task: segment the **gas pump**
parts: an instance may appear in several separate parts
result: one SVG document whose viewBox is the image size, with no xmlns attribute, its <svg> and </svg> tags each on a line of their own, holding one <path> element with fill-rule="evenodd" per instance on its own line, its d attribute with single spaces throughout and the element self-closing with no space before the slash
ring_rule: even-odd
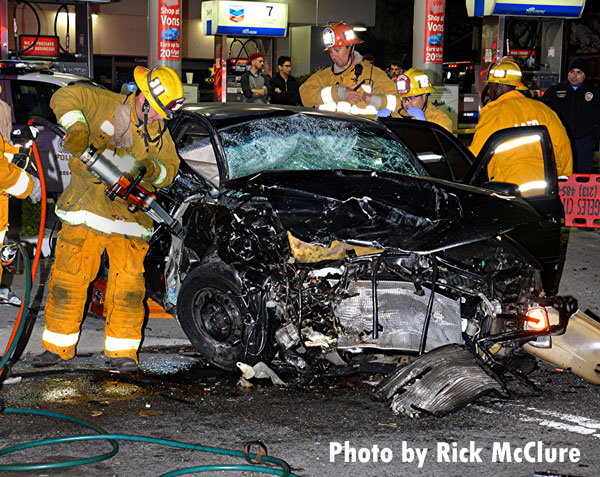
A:
<svg viewBox="0 0 600 477">
<path fill-rule="evenodd" d="M 479 73 L 476 77 L 477 89 L 481 94 L 485 86 L 482 82 L 492 64 L 504 57 L 509 56 L 519 65 L 523 73 L 523 80 L 533 96 L 540 96 L 549 86 L 560 81 L 564 61 L 562 56 L 564 23 L 566 20 L 580 18 L 585 6 L 585 0 L 561 0 L 538 2 L 534 6 L 527 0 L 466 0 L 467 12 L 469 16 L 483 16 L 481 51 Z"/>
<path fill-rule="evenodd" d="M 242 75 L 248 68 L 248 58 L 251 53 L 258 51 L 263 55 L 265 63 L 262 74 L 272 74 L 274 44 L 273 37 L 285 37 L 287 33 L 287 23 L 288 5 L 281 3 L 217 1 L 204 1 L 202 5 L 202 21 L 204 34 L 215 36 L 215 100 L 223 102 L 243 102 L 243 97 L 240 80 Z"/>
<path fill-rule="evenodd" d="M 10 15 L 7 0 L 0 0 L 0 31 L 2 36 L 0 50 L 2 59 L 33 60 L 53 60 L 53 70 L 72 73 L 89 78 L 93 73 L 92 22 L 92 14 L 91 3 L 104 3 L 110 0 L 86 0 L 75 2 L 71 0 L 40 0 L 32 1 L 20 0 L 16 1 Z M 46 22 L 40 17 L 38 4 L 46 4 L 59 5 L 54 15 L 53 30 L 53 35 L 41 35 L 41 26 Z M 34 18 L 36 26 L 36 32 L 24 31 L 18 21 L 20 9 L 25 9 L 24 14 L 30 15 Z M 66 14 L 66 33 L 64 38 L 60 38 L 57 31 L 58 20 L 61 13 Z M 71 26 L 70 13 L 75 13 L 75 54 L 70 53 L 69 48 L 71 41 Z M 8 31 L 9 22 L 12 22 L 13 44 L 13 50 L 9 52 Z"/>
</svg>

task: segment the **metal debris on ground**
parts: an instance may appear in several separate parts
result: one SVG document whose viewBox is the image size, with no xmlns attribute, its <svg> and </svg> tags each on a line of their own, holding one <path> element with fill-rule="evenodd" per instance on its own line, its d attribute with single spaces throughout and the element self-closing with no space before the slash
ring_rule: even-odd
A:
<svg viewBox="0 0 600 477">
<path fill-rule="evenodd" d="M 243 375 L 242 377 L 248 380 L 255 378 L 270 378 L 273 383 L 280 386 L 287 386 L 287 384 L 279 378 L 275 372 L 268 367 L 265 363 L 261 362 L 258 363 L 253 366 L 250 366 L 244 363 L 238 362 L 237 365 L 241 371 Z"/>
</svg>

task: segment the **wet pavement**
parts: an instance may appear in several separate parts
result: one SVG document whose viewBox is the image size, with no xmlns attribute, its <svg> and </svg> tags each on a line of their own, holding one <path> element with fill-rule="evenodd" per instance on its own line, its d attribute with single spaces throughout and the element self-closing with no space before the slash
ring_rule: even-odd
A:
<svg viewBox="0 0 600 477">
<path fill-rule="evenodd" d="M 298 376 L 276 360 L 272 367 L 288 386 L 275 386 L 268 380 L 251 379 L 252 388 L 238 386 L 239 375 L 228 374 L 206 364 L 190 346 L 175 320 L 149 319 L 137 375 L 124 375 L 112 371 L 102 352 L 103 319 L 87 317 L 82 337 L 87 339 L 76 358 L 49 370 L 30 367 L 31 356 L 38 351 L 43 319 L 39 316 L 33 330 L 32 339 L 13 371 L 13 383 L 0 386 L 0 395 L 7 406 L 60 412 L 94 424 L 111 433 L 136 434 L 240 451 L 247 441 L 260 440 L 266 444 L 270 455 L 287 460 L 296 474 L 316 476 L 366 476 L 411 475 L 478 476 L 492 472 L 500 476 L 566 475 L 571 476 L 595 476 L 600 462 L 600 386 L 593 385 L 565 371 L 543 364 L 531 376 L 540 389 L 537 393 L 518 381 L 509 382 L 510 401 L 486 397 L 448 417 L 413 419 L 393 414 L 387 405 L 371 399 L 372 388 L 383 376 L 375 364 L 353 368 L 332 368 L 328 375 Z M 29 476 L 98 476 L 157 475 L 186 466 L 220 463 L 245 463 L 240 459 L 143 443 L 120 442 L 119 454 L 108 460 L 70 469 L 19 472 Z M 560 293 L 576 295 L 582 308 L 599 315 L 600 231 L 571 231 Z M 23 442 L 90 432 L 74 424 L 45 417 L 0 413 L 0 448 Z M 36 448 L 0 458 L 0 464 L 82 458 L 110 451 L 109 443 L 92 441 Z M 0 312 L 2 351 L 15 316 L 5 306 Z M 579 458 L 552 459 L 564 449 Z M 228 475 L 260 475 L 240 472 Z"/>
</svg>

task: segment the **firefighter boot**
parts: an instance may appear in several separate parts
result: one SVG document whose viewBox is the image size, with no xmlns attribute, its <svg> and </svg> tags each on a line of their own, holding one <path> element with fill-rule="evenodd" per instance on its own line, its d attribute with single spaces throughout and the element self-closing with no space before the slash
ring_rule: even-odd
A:
<svg viewBox="0 0 600 477">
<path fill-rule="evenodd" d="M 44 352 L 34 357 L 31 364 L 35 367 L 46 367 L 55 365 L 62 362 L 66 362 L 68 360 L 63 359 L 60 355 L 53 353 L 49 351 L 44 351 Z"/>
<path fill-rule="evenodd" d="M 125 373 L 132 373 L 137 372 L 137 364 L 134 359 L 125 357 L 121 357 L 117 358 L 110 358 L 110 363 L 117 371 Z"/>
</svg>

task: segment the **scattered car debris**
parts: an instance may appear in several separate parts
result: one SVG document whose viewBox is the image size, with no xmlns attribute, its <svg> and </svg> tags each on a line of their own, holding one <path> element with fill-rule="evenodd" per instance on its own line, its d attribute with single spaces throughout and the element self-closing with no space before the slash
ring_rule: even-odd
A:
<svg viewBox="0 0 600 477">
<path fill-rule="evenodd" d="M 395 414 L 405 413 L 412 416 L 423 413 L 441 416 L 457 411 L 477 398 L 493 393 L 499 397 L 509 398 L 503 384 L 488 368 L 487 372 L 481 362 L 468 350 L 463 346 L 453 344 L 437 348 L 390 375 L 381 382 L 375 391 L 375 395 L 382 399 L 392 399 L 391 408 Z"/>
<path fill-rule="evenodd" d="M 262 379 L 266 378 L 270 378 L 273 384 L 281 386 L 286 386 L 287 384 L 279 378 L 277 374 L 263 362 L 259 362 L 252 366 L 250 366 L 244 363 L 238 362 L 237 366 L 242 372 L 242 376 L 245 380 L 249 380 L 253 378 Z"/>
</svg>

